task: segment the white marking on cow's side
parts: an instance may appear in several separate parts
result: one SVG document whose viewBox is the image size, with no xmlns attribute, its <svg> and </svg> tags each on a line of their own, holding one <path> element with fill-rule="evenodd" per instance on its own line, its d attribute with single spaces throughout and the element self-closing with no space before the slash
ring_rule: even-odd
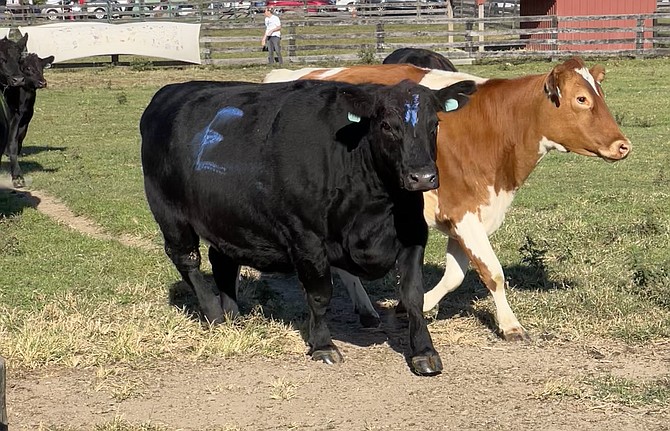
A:
<svg viewBox="0 0 670 431">
<path fill-rule="evenodd" d="M 487 205 L 480 205 L 478 209 L 478 218 L 485 229 L 487 235 L 493 234 L 502 224 L 506 214 L 515 196 L 515 190 L 509 191 L 502 190 L 497 194 L 492 186 L 488 186 L 489 196 L 489 201 Z M 466 216 L 470 215 L 475 216 L 469 212 Z"/>
<path fill-rule="evenodd" d="M 538 160 L 538 163 L 546 154 L 552 150 L 556 150 L 560 152 L 567 152 L 567 149 L 562 145 L 550 140 L 543 136 L 539 143 L 538 153 L 540 156 Z"/>
<path fill-rule="evenodd" d="M 477 85 L 487 81 L 487 79 L 460 72 L 454 72 L 432 69 L 425 69 L 428 71 L 424 77 L 419 81 L 419 84 L 434 90 L 438 90 L 461 81 L 468 80 L 473 80 Z"/>
<path fill-rule="evenodd" d="M 590 72 L 587 68 L 582 68 L 578 69 L 575 69 L 576 73 L 577 73 L 583 77 L 592 87 L 597 95 L 599 95 L 600 94 L 596 85 L 596 83 L 593 77 Z"/>
<path fill-rule="evenodd" d="M 265 83 L 284 82 L 294 81 L 299 79 L 304 76 L 310 73 L 318 70 L 322 70 L 322 68 L 303 68 L 297 70 L 283 69 L 279 69 L 273 70 L 266 75 L 263 82 Z"/>
<path fill-rule="evenodd" d="M 317 79 L 326 79 L 348 69 L 349 68 L 343 67 L 338 67 L 340 68 L 336 68 L 328 69 L 322 73 L 318 75 Z"/>
</svg>

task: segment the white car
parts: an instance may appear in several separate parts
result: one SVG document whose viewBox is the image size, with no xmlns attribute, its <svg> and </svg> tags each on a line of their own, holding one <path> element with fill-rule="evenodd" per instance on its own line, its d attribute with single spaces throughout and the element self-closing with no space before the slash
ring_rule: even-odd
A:
<svg viewBox="0 0 670 431">
<path fill-rule="evenodd" d="M 351 11 L 352 8 L 359 4 L 359 0 L 336 0 L 335 3 L 336 9 L 339 11 Z"/>
</svg>

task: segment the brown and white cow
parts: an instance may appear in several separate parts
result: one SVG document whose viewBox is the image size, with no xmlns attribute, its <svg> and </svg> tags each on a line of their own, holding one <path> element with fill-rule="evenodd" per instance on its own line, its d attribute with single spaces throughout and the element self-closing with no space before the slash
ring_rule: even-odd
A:
<svg viewBox="0 0 670 431">
<path fill-rule="evenodd" d="M 501 225 L 515 194 L 544 155 L 553 150 L 597 157 L 610 161 L 622 160 L 630 153 L 631 145 L 616 123 L 604 101 L 601 85 L 606 73 L 600 65 L 589 70 L 581 59 L 573 58 L 556 66 L 546 74 L 525 76 L 512 79 L 478 79 L 466 74 L 416 68 L 409 65 L 383 65 L 328 69 L 304 69 L 300 71 L 273 71 L 266 78 L 266 82 L 291 79 L 343 80 L 347 82 L 393 84 L 407 78 L 434 89 L 441 88 L 461 79 L 474 79 L 479 87 L 468 104 L 459 111 L 439 114 L 440 125 L 438 133 L 438 164 L 441 187 L 436 191 L 424 193 L 424 214 L 428 223 L 448 235 L 445 274 L 439 283 L 424 295 L 424 311 L 432 310 L 444 296 L 462 283 L 470 263 L 475 267 L 482 281 L 491 292 L 496 305 L 496 317 L 501 335 L 508 340 L 523 340 L 529 337 L 510 308 L 505 295 L 505 280 L 502 268 L 488 239 Z M 345 273 L 339 272 L 362 319 L 377 316 L 359 280 Z"/>
</svg>

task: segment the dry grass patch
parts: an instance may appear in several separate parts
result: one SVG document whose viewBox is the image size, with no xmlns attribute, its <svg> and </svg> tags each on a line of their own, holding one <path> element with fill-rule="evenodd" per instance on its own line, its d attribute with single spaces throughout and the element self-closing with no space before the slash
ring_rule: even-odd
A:
<svg viewBox="0 0 670 431">
<path fill-rule="evenodd" d="M 48 304 L 37 313 L 19 309 L 0 308 L 0 349 L 14 367 L 33 369 L 49 365 L 59 365 L 69 367 L 103 366 L 111 364 L 145 364 L 157 359 L 176 358 L 191 360 L 213 357 L 228 357 L 240 354 L 273 357 L 290 352 L 300 352 L 304 350 L 304 344 L 297 331 L 289 325 L 264 317 L 258 309 L 248 315 L 216 326 L 203 325 L 188 315 L 164 304 L 149 301 L 121 306 L 112 300 L 93 304 L 67 291 L 59 299 Z"/>
</svg>

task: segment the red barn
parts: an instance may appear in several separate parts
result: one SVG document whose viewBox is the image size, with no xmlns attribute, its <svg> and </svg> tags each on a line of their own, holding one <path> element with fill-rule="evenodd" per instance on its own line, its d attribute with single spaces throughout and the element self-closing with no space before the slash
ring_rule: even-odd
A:
<svg viewBox="0 0 670 431">
<path fill-rule="evenodd" d="M 637 24 L 636 20 L 600 20 L 571 22 L 561 21 L 561 17 L 580 16 L 626 15 L 655 13 L 657 0 L 521 0 L 520 5 L 520 16 L 534 16 L 543 15 L 554 16 L 558 18 L 558 29 L 577 29 L 581 28 L 596 29 L 600 28 L 605 29 L 621 28 L 621 32 L 599 32 L 595 30 L 591 32 L 558 33 L 559 50 L 567 51 L 636 49 L 635 39 L 636 35 L 635 28 Z M 521 23 L 521 28 L 552 28 L 552 23 L 546 22 L 529 22 Z M 622 38 L 631 42 L 619 43 L 587 44 L 578 41 L 601 40 L 622 40 Z M 529 43 L 527 48 L 533 50 L 540 50 L 551 49 L 550 45 Z M 525 39 L 550 39 L 550 34 L 525 35 Z M 652 27 L 652 20 L 646 20 L 644 25 Z M 652 38 L 652 32 L 645 32 L 645 37 Z M 644 48 L 651 48 L 650 44 L 646 44 Z M 575 41 L 575 43 L 565 43 L 565 41 Z"/>
</svg>

